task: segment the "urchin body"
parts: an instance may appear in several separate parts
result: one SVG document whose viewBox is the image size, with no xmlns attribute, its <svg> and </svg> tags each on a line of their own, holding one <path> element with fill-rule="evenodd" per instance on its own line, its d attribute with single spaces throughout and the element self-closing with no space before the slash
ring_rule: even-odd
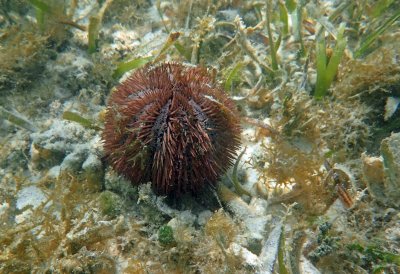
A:
<svg viewBox="0 0 400 274">
<path fill-rule="evenodd" d="M 109 161 L 115 170 L 131 180 L 134 185 L 151 181 L 153 188 L 158 194 L 177 196 L 188 192 L 195 193 L 208 184 L 214 185 L 218 179 L 227 169 L 231 165 L 240 142 L 239 138 L 240 132 L 239 119 L 233 103 L 219 88 L 215 87 L 204 69 L 189 67 L 183 65 L 166 63 L 155 67 L 146 67 L 135 72 L 114 91 L 110 96 L 103 135 L 105 153 Z"/>
</svg>

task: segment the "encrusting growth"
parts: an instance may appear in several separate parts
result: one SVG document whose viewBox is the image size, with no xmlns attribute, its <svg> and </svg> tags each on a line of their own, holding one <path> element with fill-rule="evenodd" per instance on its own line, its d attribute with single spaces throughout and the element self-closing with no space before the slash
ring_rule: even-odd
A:
<svg viewBox="0 0 400 274">
<path fill-rule="evenodd" d="M 190 67 L 174 63 L 167 63 L 156 66 L 148 66 L 135 72 L 114 91 L 110 96 L 103 135 L 105 152 L 108 160 L 116 171 L 129 179 L 135 185 L 151 181 L 154 190 L 161 195 L 177 196 L 188 192 L 195 193 L 208 184 L 214 185 L 218 179 L 232 163 L 240 143 L 240 131 L 239 118 L 233 102 L 226 96 L 222 90 L 214 86 L 205 69 L 197 67 Z"/>
</svg>

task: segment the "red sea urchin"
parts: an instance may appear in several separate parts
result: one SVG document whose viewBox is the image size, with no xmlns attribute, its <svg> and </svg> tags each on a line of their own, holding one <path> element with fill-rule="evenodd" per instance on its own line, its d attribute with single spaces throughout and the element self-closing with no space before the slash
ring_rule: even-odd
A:
<svg viewBox="0 0 400 274">
<path fill-rule="evenodd" d="M 177 64 L 166 63 L 155 67 L 148 66 L 135 72 L 114 91 L 110 96 L 103 135 L 105 151 L 107 158 L 115 170 L 129 179 L 135 184 L 151 181 L 154 190 L 159 194 L 164 195 L 177 196 L 188 192 L 195 193 L 208 184 L 214 184 L 232 163 L 240 142 L 239 138 L 240 132 L 239 118 L 233 102 L 226 96 L 222 90 L 214 86 L 205 69 Z"/>
</svg>

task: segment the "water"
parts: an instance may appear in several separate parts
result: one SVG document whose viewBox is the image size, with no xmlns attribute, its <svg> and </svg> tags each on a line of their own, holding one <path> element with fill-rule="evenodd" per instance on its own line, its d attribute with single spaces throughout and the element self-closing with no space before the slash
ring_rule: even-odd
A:
<svg viewBox="0 0 400 274">
<path fill-rule="evenodd" d="M 400 265 L 400 186 L 399 54 L 399 27 L 400 5 L 395 1 L 190 1 L 57 1 L 14 1 L 2 0 L 0 7 L 0 273 L 378 273 L 398 273 Z M 128 97 L 142 100 L 162 80 L 154 80 L 144 88 L 131 80 L 124 82 L 135 70 L 144 73 L 164 63 L 177 63 L 189 68 L 201 67 L 205 76 L 202 88 L 194 84 L 194 79 L 203 79 L 200 74 L 186 75 L 189 82 L 177 80 L 166 110 L 160 114 L 154 110 L 163 106 L 148 102 L 132 120 L 141 120 L 150 112 L 154 117 L 133 129 L 128 126 L 117 126 L 110 132 L 123 137 L 127 146 L 138 146 L 138 154 L 124 148 L 117 152 L 127 160 L 142 159 L 135 170 L 127 164 L 123 173 L 139 180 L 128 180 L 115 171 L 112 164 L 103 149 L 104 139 L 103 129 L 110 111 L 114 111 L 110 96 L 120 83 L 129 83 L 128 93 L 139 90 L 141 95 Z M 185 189 L 193 189 L 192 184 L 202 182 L 203 186 L 179 195 L 173 192 L 165 197 L 155 194 L 157 187 L 150 174 L 159 174 L 171 188 L 185 175 Z M 235 145 L 231 164 L 223 147 L 231 142 L 228 126 L 234 111 L 241 121 L 240 146 Z M 157 146 L 137 141 L 136 132 L 148 127 L 148 139 L 153 140 L 157 128 L 161 136 Z M 206 169 L 212 161 L 219 162 L 217 179 L 210 180 L 213 170 Z M 207 137 L 198 140 L 193 125 Z M 157 90 L 156 102 L 169 91 Z M 175 113 L 169 106 L 178 101 Z M 152 126 L 153 119 L 165 126 Z M 173 164 L 161 169 L 170 158 Z M 205 93 L 209 88 L 216 91 L 212 95 Z M 170 150 L 161 153 L 163 145 Z"/>
</svg>

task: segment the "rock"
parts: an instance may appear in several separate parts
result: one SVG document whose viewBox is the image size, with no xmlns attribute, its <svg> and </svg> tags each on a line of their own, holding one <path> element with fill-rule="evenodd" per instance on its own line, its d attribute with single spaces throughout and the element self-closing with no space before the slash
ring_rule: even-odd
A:
<svg viewBox="0 0 400 274">
<path fill-rule="evenodd" d="M 381 151 L 382 157 L 371 157 L 364 154 L 362 155 L 363 169 L 363 178 L 372 197 L 378 201 L 388 206 L 400 207 L 400 133 L 394 133 L 389 137 L 384 139 L 381 143 Z"/>
<path fill-rule="evenodd" d="M 381 144 L 381 153 L 383 158 L 384 172 L 385 176 L 384 180 L 386 193 L 389 200 L 390 200 L 390 204 L 394 204 L 396 207 L 400 206 L 400 133 L 394 133 L 389 137 L 384 139 Z"/>
<path fill-rule="evenodd" d="M 31 154 L 31 164 L 32 168 L 41 170 L 48 169 L 48 175 L 52 178 L 56 178 L 62 174 L 69 174 L 74 176 L 87 183 L 88 188 L 94 191 L 100 191 L 104 183 L 104 171 L 102 162 L 99 155 L 101 155 L 101 139 L 96 131 L 87 129 L 78 124 L 55 119 L 47 130 L 31 134 L 32 143 L 30 152 Z"/>
<path fill-rule="evenodd" d="M 362 161 L 363 169 L 363 177 L 369 191 L 372 197 L 377 200 L 382 202 L 386 199 L 384 191 L 384 178 L 383 165 L 383 161 L 382 157 L 373 157 L 367 156 L 364 152 L 361 157 Z"/>
</svg>

